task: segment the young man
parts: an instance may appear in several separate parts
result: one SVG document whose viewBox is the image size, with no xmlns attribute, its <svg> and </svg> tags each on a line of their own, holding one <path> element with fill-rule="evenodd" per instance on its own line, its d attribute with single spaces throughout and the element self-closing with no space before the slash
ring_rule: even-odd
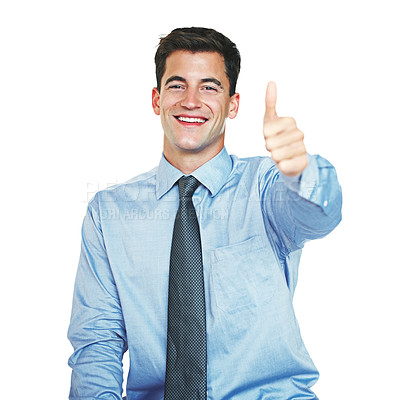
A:
<svg viewBox="0 0 400 400">
<path fill-rule="evenodd" d="M 73 370 L 70 399 L 122 399 L 122 356 L 129 348 L 130 370 L 126 387 L 127 399 L 157 400 L 170 399 L 258 400 L 317 399 L 311 388 L 318 378 L 318 373 L 303 345 L 292 304 L 301 251 L 305 241 L 326 236 L 341 220 L 341 192 L 333 166 L 321 157 L 307 155 L 302 135 L 293 118 L 279 118 L 275 110 L 276 86 L 272 82 L 267 87 L 264 122 L 265 147 L 272 155 L 242 159 L 228 155 L 224 145 L 226 119 L 237 116 L 240 98 L 235 89 L 240 67 L 240 55 L 233 42 L 215 30 L 200 28 L 175 29 L 161 41 L 155 57 L 157 84 L 152 93 L 153 110 L 160 118 L 164 133 L 163 155 L 158 167 L 125 183 L 97 193 L 89 204 L 82 232 L 82 250 L 77 274 L 69 336 L 75 350 L 69 362 Z"/>
</svg>

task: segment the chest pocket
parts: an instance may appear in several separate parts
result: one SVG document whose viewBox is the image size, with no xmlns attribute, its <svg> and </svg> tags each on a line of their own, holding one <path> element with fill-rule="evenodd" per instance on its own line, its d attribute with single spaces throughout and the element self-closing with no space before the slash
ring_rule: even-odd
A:
<svg viewBox="0 0 400 400">
<path fill-rule="evenodd" d="M 227 313 L 232 314 L 258 307 L 268 304 L 271 300 L 276 289 L 276 279 L 277 269 L 276 262 L 271 249 L 266 246 L 261 237 L 256 236 L 237 244 L 215 249 L 212 253 L 212 276 L 216 303 L 217 307 Z"/>
</svg>

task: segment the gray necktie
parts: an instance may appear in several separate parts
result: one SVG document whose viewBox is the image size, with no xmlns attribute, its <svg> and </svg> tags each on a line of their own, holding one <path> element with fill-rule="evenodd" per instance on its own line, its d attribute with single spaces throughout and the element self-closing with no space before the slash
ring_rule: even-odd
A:
<svg viewBox="0 0 400 400">
<path fill-rule="evenodd" d="M 207 379 L 206 321 L 202 253 L 198 221 L 191 197 L 200 183 L 192 176 L 184 176 L 179 181 L 179 206 L 175 221 L 172 242 L 170 264 L 168 303 L 167 360 L 166 369 L 165 400 L 195 400 L 206 399 Z"/>
</svg>

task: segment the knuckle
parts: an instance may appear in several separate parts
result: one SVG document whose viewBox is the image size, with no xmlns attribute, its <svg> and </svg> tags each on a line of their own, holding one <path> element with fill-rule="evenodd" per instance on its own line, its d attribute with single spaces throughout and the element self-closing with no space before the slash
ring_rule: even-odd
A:
<svg viewBox="0 0 400 400">
<path fill-rule="evenodd" d="M 297 125 L 296 120 L 292 117 L 285 117 L 287 118 L 286 122 L 288 127 L 288 129 L 293 130 L 297 130 Z"/>
<path fill-rule="evenodd" d="M 279 154 L 280 153 L 276 150 L 272 150 L 274 151 L 271 151 L 271 158 L 275 163 L 276 161 L 276 163 L 280 161 Z"/>
<path fill-rule="evenodd" d="M 295 129 L 297 126 L 295 119 L 292 117 L 284 117 L 285 122 L 288 127 L 292 129 Z"/>
<path fill-rule="evenodd" d="M 296 121 L 293 117 L 289 117 L 290 124 L 294 127 L 297 127 L 297 125 Z"/>
<path fill-rule="evenodd" d="M 296 150 L 300 155 L 305 154 L 306 151 L 305 146 L 303 141 L 300 141 L 296 142 L 296 147 L 295 145 Z"/>
<path fill-rule="evenodd" d="M 288 174 L 289 170 L 288 166 L 289 160 L 283 160 L 279 162 L 278 165 L 280 171 L 285 174 Z"/>
<path fill-rule="evenodd" d="M 298 140 L 299 140 L 303 141 L 304 139 L 304 133 L 302 131 L 298 130 L 296 130 Z"/>
</svg>

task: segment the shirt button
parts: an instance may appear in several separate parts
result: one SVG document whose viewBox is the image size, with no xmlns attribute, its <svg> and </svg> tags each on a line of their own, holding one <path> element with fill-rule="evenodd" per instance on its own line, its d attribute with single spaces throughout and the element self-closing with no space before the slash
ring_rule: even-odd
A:
<svg viewBox="0 0 400 400">
<path fill-rule="evenodd" d="M 326 199 L 323 204 L 325 208 L 328 204 L 328 202 Z"/>
</svg>

